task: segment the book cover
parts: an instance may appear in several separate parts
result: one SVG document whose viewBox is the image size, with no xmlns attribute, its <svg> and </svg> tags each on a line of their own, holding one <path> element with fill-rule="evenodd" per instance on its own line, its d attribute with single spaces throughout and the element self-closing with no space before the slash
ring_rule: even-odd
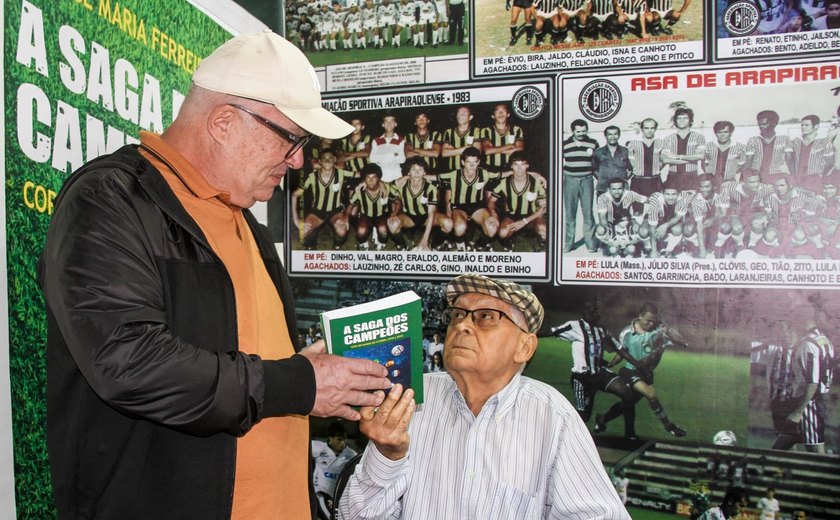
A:
<svg viewBox="0 0 840 520">
<path fill-rule="evenodd" d="M 361 304 L 321 313 L 321 325 L 328 352 L 347 357 L 370 359 L 385 366 L 388 370 L 388 376 L 392 383 L 414 388 L 416 404 L 423 403 L 422 331 L 423 327 L 421 298 L 411 290 Z"/>
</svg>

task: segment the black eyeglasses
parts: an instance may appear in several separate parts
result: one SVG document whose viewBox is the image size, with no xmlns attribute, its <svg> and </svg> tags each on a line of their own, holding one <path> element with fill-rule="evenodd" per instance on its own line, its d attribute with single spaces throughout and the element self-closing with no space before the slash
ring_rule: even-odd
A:
<svg viewBox="0 0 840 520">
<path fill-rule="evenodd" d="M 252 116 L 255 120 L 269 129 L 286 141 L 292 145 L 285 155 L 286 160 L 290 159 L 296 152 L 306 145 L 313 135 L 309 134 L 303 136 L 299 136 L 273 122 L 266 119 L 246 107 L 236 104 L 230 104 L 230 105 L 243 111 Z"/>
<path fill-rule="evenodd" d="M 456 324 L 470 316 L 471 316 L 474 324 L 478 327 L 484 329 L 490 329 L 498 326 L 504 317 L 510 321 L 524 332 L 528 332 L 521 328 L 515 321 L 502 311 L 495 309 L 482 308 L 470 310 L 458 307 L 450 306 L 443 311 L 441 317 L 441 321 L 444 325 L 448 325 L 452 323 Z"/>
</svg>

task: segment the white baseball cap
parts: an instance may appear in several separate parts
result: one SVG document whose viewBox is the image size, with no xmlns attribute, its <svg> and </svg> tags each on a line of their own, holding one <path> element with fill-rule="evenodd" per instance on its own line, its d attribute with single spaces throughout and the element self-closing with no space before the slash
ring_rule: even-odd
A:
<svg viewBox="0 0 840 520">
<path fill-rule="evenodd" d="M 201 62 L 191 78 L 195 85 L 213 91 L 272 104 L 286 116 L 303 129 L 317 136 L 334 139 L 344 137 L 353 131 L 352 126 L 321 107 L 320 85 L 314 69 L 300 49 L 282 37 L 267 29 L 259 33 L 241 34 L 227 41 Z"/>
</svg>

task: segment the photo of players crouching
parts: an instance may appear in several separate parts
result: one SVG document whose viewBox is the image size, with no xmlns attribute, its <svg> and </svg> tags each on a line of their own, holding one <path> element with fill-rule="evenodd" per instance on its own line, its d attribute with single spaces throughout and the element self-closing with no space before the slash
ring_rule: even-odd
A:
<svg viewBox="0 0 840 520">
<path fill-rule="evenodd" d="M 433 249 L 432 232 L 437 229 L 440 235 L 447 236 L 452 232 L 453 222 L 450 216 L 438 211 L 439 191 L 436 181 L 429 180 L 426 161 L 418 156 L 408 158 L 403 166 L 406 175 L 393 183 L 400 203 L 398 211 L 388 219 L 388 230 L 398 250 L 408 249 L 421 251 Z M 413 231 L 415 236 L 411 240 L 405 236 Z M 421 233 L 418 239 L 417 232 Z"/>
<path fill-rule="evenodd" d="M 837 233 L 838 209 L 837 183 L 840 179 L 840 133 L 834 124 L 826 133 L 820 130 L 826 126 L 816 114 L 799 117 L 798 137 L 790 122 L 786 134 L 777 133 L 780 117 L 774 110 L 760 110 L 756 115 L 757 134 L 741 143 L 732 138 L 739 133 L 732 121 L 721 120 L 712 124 L 713 140 L 694 128 L 694 111 L 677 103 L 671 122 L 675 131 L 664 137 L 657 137 L 658 123 L 650 117 L 635 125 L 642 138 L 626 141 L 624 146 L 610 145 L 610 127 L 606 129 L 607 143 L 601 147 L 587 135 L 588 126 L 582 120 L 573 122 L 572 134 L 564 143 L 564 205 L 567 230 L 563 250 L 570 253 L 578 246 L 574 236 L 577 208 L 568 197 L 567 179 L 598 180 L 596 192 L 607 189 L 602 183 L 606 175 L 612 175 L 609 191 L 595 196 L 593 237 L 589 239 L 584 225 L 584 242 L 595 241 L 589 250 L 608 256 L 726 258 L 749 256 L 795 259 L 817 259 L 840 258 L 840 237 Z M 615 166 L 626 149 L 630 167 Z M 609 159 L 606 170 L 596 159 L 603 155 Z M 586 221 L 586 204 L 580 203 Z"/>
<path fill-rule="evenodd" d="M 684 0 L 679 9 L 674 9 L 674 0 L 507 0 L 506 8 L 510 13 L 510 46 L 516 46 L 525 34 L 524 43 L 529 46 L 535 41 L 538 46 L 546 42 L 546 33 L 550 34 L 550 42 L 555 45 L 566 42 L 584 43 L 588 40 L 621 40 L 628 36 L 637 39 L 643 39 L 674 34 L 674 28 L 691 4 L 691 0 Z M 520 17 L 524 22 L 519 24 Z"/>
</svg>

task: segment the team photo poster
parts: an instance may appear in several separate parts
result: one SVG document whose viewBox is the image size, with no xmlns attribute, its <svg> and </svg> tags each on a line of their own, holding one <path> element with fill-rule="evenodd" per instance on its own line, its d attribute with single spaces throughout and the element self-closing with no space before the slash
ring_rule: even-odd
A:
<svg viewBox="0 0 840 520">
<path fill-rule="evenodd" d="M 446 278 L 469 271 L 535 281 L 550 281 L 553 246 L 551 226 L 557 214 L 552 202 L 557 188 L 554 151 L 554 84 L 549 78 L 525 82 L 453 84 L 437 89 L 325 98 L 324 106 L 353 124 L 356 131 L 342 140 L 317 142 L 312 145 L 303 169 L 288 176 L 286 227 L 287 267 L 292 275 L 369 276 L 395 275 L 401 277 Z"/>
<path fill-rule="evenodd" d="M 476 77 L 528 72 L 569 71 L 600 68 L 615 70 L 619 68 L 667 64 L 700 62 L 705 60 L 704 2 L 700 0 L 567 0 L 476 0 L 474 19 L 473 72 Z"/>
<path fill-rule="evenodd" d="M 561 79 L 562 132 L 562 218 L 556 242 L 563 244 L 557 276 L 560 283 L 770 287 L 836 287 L 840 281 L 840 236 L 837 232 L 840 143 L 838 136 L 838 67 L 836 62 L 811 62 L 752 68 L 708 68 L 681 71 L 566 78 Z"/>
</svg>

